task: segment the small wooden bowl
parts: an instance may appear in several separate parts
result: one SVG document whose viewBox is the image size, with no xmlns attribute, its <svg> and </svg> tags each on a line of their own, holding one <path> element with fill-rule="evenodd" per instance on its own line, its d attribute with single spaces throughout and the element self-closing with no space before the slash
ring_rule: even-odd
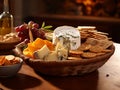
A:
<svg viewBox="0 0 120 90">
<path fill-rule="evenodd" d="M 21 67 L 23 63 L 23 59 L 21 58 L 20 57 L 20 62 L 15 64 L 9 65 L 0 66 L 0 78 L 6 78 L 15 76 L 21 68 Z"/>
<path fill-rule="evenodd" d="M 17 47 L 14 50 L 15 54 L 23 58 L 26 63 L 27 64 L 33 68 L 34 70 L 46 75 L 59 76 L 67 76 L 82 75 L 86 73 L 88 73 L 92 72 L 96 70 L 107 62 L 108 59 L 109 61 L 109 59 L 113 54 L 115 50 L 115 49 L 114 45 L 113 45 L 108 48 L 112 51 L 103 55 L 88 59 L 76 60 L 71 60 L 55 61 L 45 61 L 38 59 L 34 59 L 34 60 L 30 58 L 24 56 L 22 53 L 21 49 Z"/>
<path fill-rule="evenodd" d="M 21 42 L 19 41 L 15 41 L 17 42 L 0 42 L 0 50 L 10 50 L 14 49 L 17 44 Z"/>
</svg>

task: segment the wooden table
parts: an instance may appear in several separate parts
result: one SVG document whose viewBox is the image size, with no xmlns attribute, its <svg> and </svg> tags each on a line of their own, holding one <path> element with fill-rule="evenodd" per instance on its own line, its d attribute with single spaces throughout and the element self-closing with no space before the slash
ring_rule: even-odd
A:
<svg viewBox="0 0 120 90">
<path fill-rule="evenodd" d="M 61 90 L 59 89 L 66 90 L 120 90 L 120 44 L 114 43 L 116 49 L 114 54 L 102 67 L 95 71 L 91 73 L 81 76 L 71 76 L 63 77 L 47 76 L 34 72 L 34 70 L 24 63 L 21 69 L 18 74 L 14 77 L 8 78 L 0 78 L 0 90 Z"/>
</svg>

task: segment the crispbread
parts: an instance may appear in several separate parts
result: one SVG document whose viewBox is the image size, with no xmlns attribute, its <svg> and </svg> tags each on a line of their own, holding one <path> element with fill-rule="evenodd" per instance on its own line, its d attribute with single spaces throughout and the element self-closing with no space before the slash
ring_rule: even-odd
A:
<svg viewBox="0 0 120 90">
<path fill-rule="evenodd" d="M 76 50 L 70 50 L 69 52 L 69 56 L 72 57 L 80 57 L 80 56 L 83 52 L 84 51 Z"/>
<path fill-rule="evenodd" d="M 78 49 L 78 50 L 85 51 L 90 49 L 91 47 L 91 45 L 89 44 L 84 43 L 82 44 L 81 45 Z"/>
<path fill-rule="evenodd" d="M 113 42 L 108 40 L 101 40 L 99 44 L 98 45 L 104 48 L 105 49 L 106 49 L 113 44 Z"/>
<path fill-rule="evenodd" d="M 4 55 L 2 56 L 0 56 L 0 66 L 10 65 L 20 63 L 20 59 L 21 58 L 17 57 L 10 55 L 5 55 L 7 56 Z"/>
<path fill-rule="evenodd" d="M 92 46 L 89 50 L 91 51 L 89 52 L 96 52 L 94 53 L 98 52 L 102 52 L 104 49 L 104 48 L 98 45 L 94 45 L 96 46 Z"/>
<path fill-rule="evenodd" d="M 84 52 L 81 56 L 84 58 L 92 58 L 97 56 L 97 54 L 96 53 L 88 52 Z"/>
<path fill-rule="evenodd" d="M 3 65 L 5 61 L 5 56 L 0 56 L 0 65 Z"/>
</svg>

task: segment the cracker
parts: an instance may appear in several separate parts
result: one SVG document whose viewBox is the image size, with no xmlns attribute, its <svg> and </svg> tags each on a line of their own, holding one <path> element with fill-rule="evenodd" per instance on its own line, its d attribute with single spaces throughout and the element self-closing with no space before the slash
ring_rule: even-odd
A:
<svg viewBox="0 0 120 90">
<path fill-rule="evenodd" d="M 3 65 L 5 62 L 5 56 L 0 56 L 0 65 Z"/>
<path fill-rule="evenodd" d="M 105 49 L 106 49 L 112 45 L 114 43 L 112 41 L 106 40 L 101 40 L 99 44 L 98 45 L 104 48 Z"/>
<path fill-rule="evenodd" d="M 69 56 L 76 57 L 80 57 L 80 56 L 83 52 L 84 51 L 76 50 L 70 50 L 69 52 Z"/>
<path fill-rule="evenodd" d="M 10 65 L 20 63 L 20 58 L 18 57 L 13 56 L 9 55 L 5 56 L 0 56 L 0 65 L 2 66 L 6 65 Z"/>
<path fill-rule="evenodd" d="M 103 47 L 96 45 L 97 46 L 92 46 L 89 50 L 92 52 L 98 53 L 96 52 L 101 52 L 105 49 Z"/>
<path fill-rule="evenodd" d="M 103 55 L 106 53 L 104 52 L 100 52 L 95 54 L 98 56 Z"/>
<path fill-rule="evenodd" d="M 85 33 L 82 33 L 81 35 L 81 39 L 86 39 L 88 36 L 89 38 L 89 34 Z"/>
<path fill-rule="evenodd" d="M 96 45 L 100 42 L 96 39 L 94 38 L 88 38 L 85 43 L 88 44 L 92 45 Z"/>
<path fill-rule="evenodd" d="M 78 50 L 85 51 L 90 49 L 91 47 L 91 45 L 89 44 L 84 44 L 86 43 L 82 44 L 81 45 Z"/>
<path fill-rule="evenodd" d="M 106 53 L 108 53 L 112 51 L 108 49 L 107 49 L 106 49 L 101 52 Z"/>
<path fill-rule="evenodd" d="M 96 53 L 88 52 L 84 52 L 81 56 L 84 58 L 92 58 L 97 56 L 97 54 Z"/>
<path fill-rule="evenodd" d="M 9 55 L 5 56 L 5 59 L 10 60 L 14 60 L 15 58 L 16 57 L 12 55 Z"/>
<path fill-rule="evenodd" d="M 5 60 L 4 66 L 5 65 L 12 65 L 11 61 L 6 59 Z"/>
<path fill-rule="evenodd" d="M 93 37 L 99 40 L 107 39 L 109 38 L 105 35 L 97 34 L 92 35 L 95 36 Z"/>
</svg>

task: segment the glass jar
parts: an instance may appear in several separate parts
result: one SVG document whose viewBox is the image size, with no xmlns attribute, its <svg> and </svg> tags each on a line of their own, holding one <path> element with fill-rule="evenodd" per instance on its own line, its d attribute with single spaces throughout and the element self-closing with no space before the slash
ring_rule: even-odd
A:
<svg viewBox="0 0 120 90">
<path fill-rule="evenodd" d="M 13 17 L 9 12 L 9 7 L 8 0 L 4 0 L 4 10 L 2 14 L 0 16 L 0 35 L 4 35 L 12 32 L 13 28 Z"/>
</svg>

